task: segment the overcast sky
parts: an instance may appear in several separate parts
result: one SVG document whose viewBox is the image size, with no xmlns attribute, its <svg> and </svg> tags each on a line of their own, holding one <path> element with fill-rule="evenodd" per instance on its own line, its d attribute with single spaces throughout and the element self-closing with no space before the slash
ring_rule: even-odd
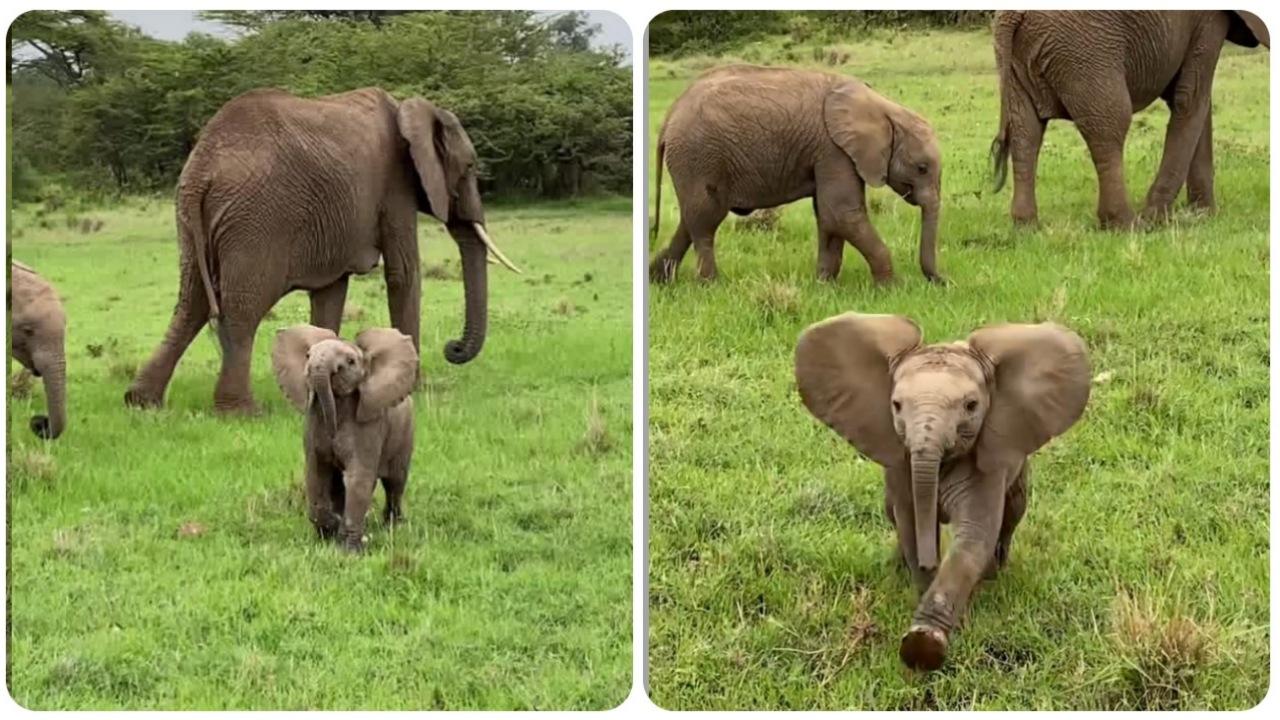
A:
<svg viewBox="0 0 1280 720">
<path fill-rule="evenodd" d="M 198 31 L 210 34 L 228 36 L 233 33 L 230 29 L 218 23 L 207 22 L 198 19 L 196 11 L 175 10 L 163 11 L 136 10 L 132 11 L 108 11 L 123 22 L 139 27 L 145 33 L 157 39 L 180 41 L 191 31 Z M 590 23 L 601 25 L 601 32 L 596 39 L 599 45 L 620 45 L 629 59 L 632 54 L 632 34 L 626 22 L 619 15 L 603 11 L 586 11 Z"/>
</svg>

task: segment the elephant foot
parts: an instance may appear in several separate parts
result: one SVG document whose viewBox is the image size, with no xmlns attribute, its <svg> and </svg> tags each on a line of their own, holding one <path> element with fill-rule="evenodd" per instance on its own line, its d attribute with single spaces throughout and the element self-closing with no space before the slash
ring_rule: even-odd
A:
<svg viewBox="0 0 1280 720">
<path fill-rule="evenodd" d="M 1035 212 L 1028 214 L 1022 214 L 1014 213 L 1012 216 L 1012 221 L 1015 228 L 1030 230 L 1035 230 L 1038 226 L 1038 216 Z"/>
<path fill-rule="evenodd" d="M 1141 230 L 1142 221 L 1130 211 L 1105 213 L 1099 215 L 1099 225 L 1102 230 L 1107 231 L 1119 231 L 1124 232 Z"/>
<path fill-rule="evenodd" d="M 343 551 L 348 554 L 357 555 L 363 555 L 365 551 L 368 537 L 359 534 L 343 535 L 340 545 Z"/>
<path fill-rule="evenodd" d="M 124 401 L 127 407 L 131 407 L 149 409 L 160 408 L 163 404 L 163 399 L 162 394 L 156 394 L 146 390 L 138 388 L 131 388 L 124 394 Z"/>
<path fill-rule="evenodd" d="M 31 418 L 30 423 L 30 427 L 34 434 L 43 440 L 51 440 L 55 439 L 59 436 L 54 433 L 48 416 L 38 415 Z"/>
<path fill-rule="evenodd" d="M 899 655 L 902 662 L 912 670 L 923 671 L 935 671 L 941 667 L 945 658 L 948 646 L 947 636 L 942 630 L 925 625 L 913 625 L 901 639 Z"/>
<path fill-rule="evenodd" d="M 675 264 L 664 258 L 659 258 L 651 263 L 649 269 L 649 278 L 651 283 L 658 284 L 665 284 L 670 282 L 673 278 L 676 270 Z"/>
<path fill-rule="evenodd" d="M 924 277 L 929 284 L 941 287 L 947 287 L 952 283 L 946 277 L 938 273 L 925 272 Z"/>
</svg>

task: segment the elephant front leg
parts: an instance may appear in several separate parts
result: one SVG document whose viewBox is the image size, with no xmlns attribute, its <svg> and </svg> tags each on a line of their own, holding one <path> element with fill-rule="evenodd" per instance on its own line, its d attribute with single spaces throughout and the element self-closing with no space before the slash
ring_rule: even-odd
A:
<svg viewBox="0 0 1280 720">
<path fill-rule="evenodd" d="M 335 506 L 331 485 L 333 476 L 341 473 L 338 469 L 317 457 L 312 453 L 307 453 L 305 484 L 309 519 L 321 539 L 328 540 L 336 536 L 341 525 L 340 506 Z"/>
<path fill-rule="evenodd" d="M 998 483 L 980 482 L 958 490 L 943 501 L 955 532 L 954 543 L 940 565 L 935 578 L 923 595 L 914 613 L 911 626 L 900 642 L 900 660 L 909 667 L 918 670 L 935 670 L 941 667 L 946 655 L 950 636 L 965 614 L 971 597 L 995 551 L 1000 521 L 1003 516 L 1004 489 Z"/>
<path fill-rule="evenodd" d="M 839 276 L 842 269 L 844 246 L 844 240 L 838 235 L 826 231 L 819 221 L 817 232 L 817 281 L 822 282 L 835 281 Z M 814 202 L 815 218 L 819 217 L 816 198 Z"/>
<path fill-rule="evenodd" d="M 344 473 L 345 503 L 341 528 L 339 532 L 339 540 L 344 550 L 351 552 L 363 552 L 366 541 L 365 534 L 366 518 L 377 483 L 377 477 L 375 473 L 362 470 L 349 470 Z"/>
<path fill-rule="evenodd" d="M 331 330 L 336 334 L 340 334 L 349 282 L 349 275 L 344 275 L 330 285 L 309 292 L 311 325 Z"/>
<path fill-rule="evenodd" d="M 386 259 L 385 275 L 388 297 L 388 306 L 391 325 L 411 338 L 415 351 L 421 359 L 420 336 L 421 287 L 419 271 L 416 265 L 417 255 L 416 246 L 413 255 L 414 268 L 407 267 L 405 259 Z M 420 387 L 421 379 L 421 367 L 420 362 L 415 368 L 414 388 Z"/>
<path fill-rule="evenodd" d="M 382 481 L 386 496 L 386 503 L 383 514 L 383 520 L 389 526 L 399 524 L 405 520 L 402 501 L 407 479 L 399 477 L 383 477 Z"/>
</svg>

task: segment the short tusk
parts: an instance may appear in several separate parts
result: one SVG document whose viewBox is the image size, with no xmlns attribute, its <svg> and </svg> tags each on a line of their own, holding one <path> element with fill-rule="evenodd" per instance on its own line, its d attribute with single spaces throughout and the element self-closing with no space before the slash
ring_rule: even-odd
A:
<svg viewBox="0 0 1280 720">
<path fill-rule="evenodd" d="M 496 264 L 499 262 L 491 255 L 486 255 L 486 259 L 489 265 L 490 264 Z"/>
<path fill-rule="evenodd" d="M 486 247 L 500 263 L 517 274 L 522 274 L 522 271 L 512 264 L 496 246 L 487 234 L 483 226 L 478 223 L 473 223 L 476 233 Z"/>
</svg>

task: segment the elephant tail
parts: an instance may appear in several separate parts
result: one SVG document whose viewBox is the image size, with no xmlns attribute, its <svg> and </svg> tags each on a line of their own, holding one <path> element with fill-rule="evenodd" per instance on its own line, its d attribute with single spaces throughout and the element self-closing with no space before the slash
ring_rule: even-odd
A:
<svg viewBox="0 0 1280 720">
<path fill-rule="evenodd" d="M 209 251 L 206 225 L 203 210 L 204 193 L 202 188 L 199 192 L 184 196 L 179 203 L 179 226 L 182 239 L 188 243 L 195 260 L 208 305 L 210 322 L 214 324 L 220 316 L 220 309 L 210 271 L 208 255 Z"/>
<path fill-rule="evenodd" d="M 1006 182 L 1010 148 L 1009 143 L 1009 127 L 1011 116 L 1010 106 L 1016 80 L 1012 68 L 1012 51 L 1014 35 L 1025 15 L 1025 11 L 997 11 L 993 25 L 993 30 L 996 66 L 1000 92 L 1000 108 L 998 132 L 991 146 L 990 153 L 994 183 L 994 192 L 999 193 Z"/>
<path fill-rule="evenodd" d="M 665 149 L 665 141 L 659 136 L 656 152 L 656 184 L 654 225 L 653 226 L 652 236 L 656 238 L 658 236 L 661 216 L 661 193 L 663 177 L 663 168 Z"/>
</svg>

